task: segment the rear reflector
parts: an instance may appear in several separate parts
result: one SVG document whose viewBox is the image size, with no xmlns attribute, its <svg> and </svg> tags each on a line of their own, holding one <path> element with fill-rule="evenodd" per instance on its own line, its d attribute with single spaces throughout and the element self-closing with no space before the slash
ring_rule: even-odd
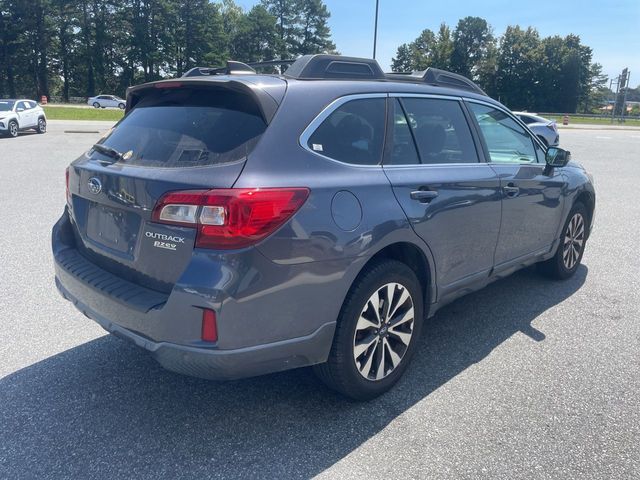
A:
<svg viewBox="0 0 640 480">
<path fill-rule="evenodd" d="M 154 222 L 197 228 L 196 247 L 219 249 L 235 249 L 250 246 L 265 238 L 286 222 L 305 202 L 309 194 L 309 188 L 259 188 L 257 189 L 231 189 L 197 190 L 170 192 L 164 195 L 155 206 L 152 216 Z"/>
<path fill-rule="evenodd" d="M 69 178 L 70 172 L 69 174 L 69 169 L 68 166 L 65 172 L 66 192 L 66 200 L 68 204 L 71 204 L 71 198 L 69 186 Z"/>
<path fill-rule="evenodd" d="M 202 322 L 202 331 L 201 336 L 203 341 L 212 342 L 216 342 L 218 338 L 217 329 L 217 323 L 215 311 L 207 309 L 203 309 Z"/>
</svg>

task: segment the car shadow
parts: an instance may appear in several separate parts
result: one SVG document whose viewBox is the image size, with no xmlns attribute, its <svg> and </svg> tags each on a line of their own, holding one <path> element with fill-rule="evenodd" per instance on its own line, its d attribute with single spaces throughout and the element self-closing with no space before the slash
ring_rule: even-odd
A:
<svg viewBox="0 0 640 480">
<path fill-rule="evenodd" d="M 382 430 L 399 415 L 485 356 L 519 331 L 538 343 L 546 337 L 531 324 L 540 314 L 571 296 L 585 281 L 589 269 L 582 265 L 572 279 L 560 283 L 543 279 L 531 267 L 449 305 L 427 322 L 415 359 L 403 378 L 391 392 L 367 404 L 348 401 L 318 383 L 309 368 L 232 382 L 218 383 L 180 376 L 163 370 L 144 351 L 112 336 L 102 337 L 54 356 L 0 379 L 0 469 L 8 473 L 5 478 L 50 476 L 55 477 L 177 477 L 307 478 L 322 472 Z"/>
<path fill-rule="evenodd" d="M 35 131 L 27 130 L 23 131 L 19 131 L 18 136 L 18 138 L 24 136 L 28 136 L 37 135 L 39 134 Z M 9 140 L 14 139 L 8 135 L 4 134 L 0 134 L 0 140 Z"/>
</svg>

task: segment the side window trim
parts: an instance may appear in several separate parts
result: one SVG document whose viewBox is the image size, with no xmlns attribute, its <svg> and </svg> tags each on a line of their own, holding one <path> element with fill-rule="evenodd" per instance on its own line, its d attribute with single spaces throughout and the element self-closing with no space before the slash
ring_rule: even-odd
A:
<svg viewBox="0 0 640 480">
<path fill-rule="evenodd" d="M 383 161 L 375 165 L 366 165 L 343 162 L 327 156 L 313 150 L 308 146 L 309 140 L 319 126 L 336 110 L 349 101 L 355 100 L 377 98 L 385 99 L 389 97 L 389 93 L 369 93 L 365 94 L 352 94 L 339 97 L 328 104 L 304 129 L 298 140 L 299 145 L 308 152 L 323 158 L 340 164 L 358 168 L 381 168 Z M 385 121 L 385 137 L 383 147 L 383 158 L 386 147 L 386 142 L 387 130 Z"/>
<path fill-rule="evenodd" d="M 387 102 L 387 116 L 385 128 L 385 141 L 382 160 L 382 166 L 386 168 L 405 168 L 409 167 L 414 168 L 423 166 L 420 159 L 414 135 L 408 123 L 407 126 L 411 136 L 416 156 L 419 163 L 395 164 L 390 161 L 393 153 L 393 149 L 395 145 L 394 138 L 395 119 L 394 117 L 399 105 L 400 111 L 407 121 L 408 122 L 406 112 L 400 102 L 401 99 L 397 96 L 389 95 Z"/>
</svg>

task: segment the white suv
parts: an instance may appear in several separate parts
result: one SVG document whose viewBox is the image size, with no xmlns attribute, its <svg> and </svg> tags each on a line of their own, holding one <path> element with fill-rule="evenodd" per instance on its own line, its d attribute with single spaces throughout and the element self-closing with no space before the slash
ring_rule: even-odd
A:
<svg viewBox="0 0 640 480">
<path fill-rule="evenodd" d="M 24 130 L 33 129 L 42 134 L 46 132 L 47 124 L 45 112 L 35 101 L 24 99 L 0 99 L 0 133 L 12 137 L 17 137 L 19 132 Z"/>
<path fill-rule="evenodd" d="M 110 95 L 100 95 L 88 98 L 87 104 L 94 106 L 96 108 L 105 108 L 110 107 L 124 109 L 126 105 L 126 101 L 116 96 Z"/>
</svg>

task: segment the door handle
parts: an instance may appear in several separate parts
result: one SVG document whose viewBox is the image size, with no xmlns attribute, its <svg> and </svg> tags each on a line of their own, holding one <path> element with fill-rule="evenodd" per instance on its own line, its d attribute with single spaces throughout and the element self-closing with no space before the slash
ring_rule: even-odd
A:
<svg viewBox="0 0 640 480">
<path fill-rule="evenodd" d="M 429 202 L 438 196 L 438 192 L 431 190 L 418 190 L 416 191 L 412 191 L 410 194 L 411 199 L 420 201 L 422 203 L 427 203 Z"/>
<path fill-rule="evenodd" d="M 516 197 L 519 193 L 520 189 L 516 185 L 512 183 L 508 183 L 507 185 L 503 187 L 503 190 L 506 196 L 511 197 Z"/>
</svg>

